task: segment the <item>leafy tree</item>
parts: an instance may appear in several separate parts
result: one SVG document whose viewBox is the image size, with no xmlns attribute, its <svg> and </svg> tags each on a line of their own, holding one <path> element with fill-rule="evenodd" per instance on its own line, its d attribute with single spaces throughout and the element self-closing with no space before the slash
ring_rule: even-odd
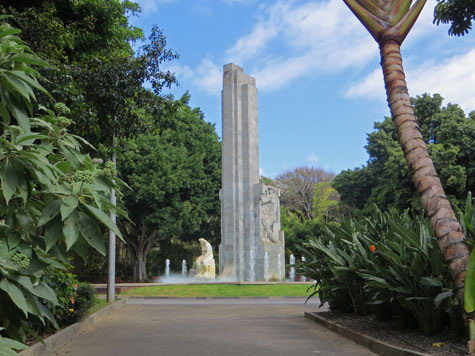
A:
<svg viewBox="0 0 475 356">
<path fill-rule="evenodd" d="M 122 152 L 118 156 L 118 164 L 120 175 L 133 190 L 124 193 L 124 205 L 134 225 L 123 221 L 121 226 L 133 264 L 134 280 L 141 281 L 147 279 L 146 264 L 147 252 L 161 241 L 177 238 L 184 241 L 196 240 L 201 234 L 206 234 L 207 239 L 216 240 L 219 235 L 219 218 L 220 158 L 221 154 L 219 141 L 213 126 L 203 120 L 203 114 L 197 109 L 191 109 L 188 105 L 189 95 L 185 94 L 179 101 L 170 100 L 161 110 L 161 114 L 154 117 L 155 130 L 151 133 L 140 135 L 122 142 L 123 146 Z"/>
<path fill-rule="evenodd" d="M 314 192 L 312 206 L 312 215 L 316 218 L 326 219 L 332 216 L 332 212 L 334 213 L 339 200 L 339 194 L 335 189 L 331 187 L 331 182 L 327 182 L 319 182 L 314 184 Z"/>
<path fill-rule="evenodd" d="M 397 141 L 396 130 L 392 119 L 386 118 L 382 123 L 375 123 L 375 131 L 369 134 L 366 149 L 370 157 L 366 166 L 356 169 L 341 172 L 334 180 L 332 184 L 341 194 L 341 201 L 345 204 L 368 212 L 373 203 L 383 209 L 396 208 L 401 211 L 409 207 L 422 209 L 401 149 Z M 432 95 L 425 94 L 410 99 L 419 122 L 423 138 L 432 157 L 442 183 L 450 199 L 460 205 L 464 204 L 465 198 L 469 191 L 475 191 L 475 165 L 471 157 L 475 154 L 472 142 L 475 138 L 475 121 L 472 113 L 467 117 L 457 105 L 453 104 L 442 107 L 442 98 L 439 94 Z"/>
<path fill-rule="evenodd" d="M 389 1 L 383 0 L 344 0 L 351 10 L 375 39 L 380 48 L 381 60 L 388 102 L 405 159 L 410 170 L 414 184 L 420 194 L 421 202 L 428 216 L 440 249 L 443 254 L 456 287 L 458 301 L 462 305 L 464 301 L 464 282 L 466 267 L 470 254 L 468 247 L 464 242 L 464 237 L 460 225 L 446 196 L 420 131 L 418 122 L 409 98 L 400 49 L 401 45 L 417 19 L 427 0 L 417 0 L 411 8 L 412 1 L 400 0 Z M 472 353 L 475 354 L 475 340 L 471 343 Z M 471 315 L 470 322 L 475 325 L 475 321 Z"/>
<path fill-rule="evenodd" d="M 0 30 L 0 113 L 2 120 L 0 147 L 0 214 L 3 218 L 0 227 L 0 322 L 8 336 L 23 341 L 26 333 L 31 332 L 30 323 L 48 321 L 57 325 L 46 304 L 57 305 L 57 298 L 54 290 L 44 281 L 46 268 L 64 268 L 51 257 L 67 261 L 66 252 L 71 250 L 85 256 L 85 247 L 89 245 L 104 254 L 105 247 L 101 226 L 107 226 L 121 236 L 120 232 L 105 213 L 111 209 L 107 195 L 111 187 L 115 187 L 114 176 L 96 166 L 90 157 L 81 153 L 81 145 L 89 145 L 82 138 L 68 133 L 67 126 L 72 122 L 67 118 L 68 108 L 63 104 L 56 104 L 54 111 L 40 105 L 39 110 L 35 110 L 36 93 L 41 92 L 46 96 L 50 94 L 38 83 L 39 73 L 30 66 L 46 66 L 45 62 L 35 55 L 18 36 L 19 31 L 2 22 Z M 0 348 L 2 354 L 11 355 L 9 348 L 18 348 L 18 345 L 2 338 Z"/>
<path fill-rule="evenodd" d="M 296 253 L 301 245 L 309 241 L 310 239 L 317 238 L 324 230 L 326 223 L 321 217 L 312 219 L 306 219 L 302 221 L 299 216 L 285 207 L 281 207 L 281 225 L 282 229 L 285 233 L 286 250 L 290 253 Z"/>
<path fill-rule="evenodd" d="M 46 86 L 51 92 L 55 99 L 66 103 L 71 109 L 72 131 L 85 138 L 95 146 L 104 145 L 110 149 L 113 145 L 113 138 L 128 136 L 146 128 L 148 119 L 143 113 L 149 96 L 143 86 L 146 80 L 150 83 L 154 93 L 158 95 L 163 87 L 171 85 L 177 80 L 171 72 L 161 70 L 161 63 L 178 58 L 177 54 L 167 48 L 166 39 L 161 30 L 154 26 L 148 41 L 135 53 L 131 46 L 134 41 L 143 40 L 143 34 L 141 29 L 129 25 L 127 15 L 139 12 L 140 8 L 135 2 L 114 0 L 108 1 L 87 0 L 69 1 L 53 0 L 31 1 L 22 2 L 3 0 L 3 11 L 13 14 L 11 21 L 17 24 L 23 31 L 22 38 L 32 45 L 33 49 L 52 64 L 52 67 L 41 72 L 51 84 Z"/>
<path fill-rule="evenodd" d="M 281 191 L 281 204 L 294 212 L 299 212 L 305 220 L 314 218 L 313 207 L 314 187 L 316 183 L 323 182 L 330 182 L 333 178 L 335 174 L 328 172 L 321 168 L 301 166 L 294 169 L 285 171 L 275 178 L 274 183 Z"/>
<path fill-rule="evenodd" d="M 465 35 L 472 27 L 472 22 L 475 18 L 475 3 L 471 0 L 438 0 L 438 3 L 435 8 L 434 15 L 434 22 L 438 25 L 441 23 L 450 23 L 449 34 L 458 36 Z"/>
<path fill-rule="evenodd" d="M 298 246 L 321 233 L 326 220 L 328 221 L 336 217 L 336 208 L 339 198 L 338 194 L 335 189 L 331 187 L 331 181 L 334 175 L 320 168 L 310 167 L 298 167 L 294 169 L 286 171 L 280 175 L 273 181 L 269 182 L 281 189 L 281 225 L 286 237 L 286 247 L 291 252 L 295 252 Z"/>
</svg>

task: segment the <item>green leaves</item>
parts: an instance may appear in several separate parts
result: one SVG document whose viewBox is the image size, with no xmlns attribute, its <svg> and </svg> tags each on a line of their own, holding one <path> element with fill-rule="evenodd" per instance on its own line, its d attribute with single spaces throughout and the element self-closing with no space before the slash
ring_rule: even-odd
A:
<svg viewBox="0 0 475 356">
<path fill-rule="evenodd" d="M 18 354 L 15 350 L 22 350 L 27 348 L 28 346 L 17 341 L 7 338 L 1 337 L 0 335 L 0 354 L 3 356 L 18 356 Z M 4 328 L 0 328 L 0 330 L 2 329 Z"/>
<path fill-rule="evenodd" d="M 20 289 L 14 284 L 10 282 L 9 282 L 7 278 L 3 278 L 0 282 L 0 289 L 4 290 L 9 296 L 19 309 L 22 310 L 26 317 L 28 315 L 28 311 L 30 310 L 28 306 L 24 295 Z"/>
<path fill-rule="evenodd" d="M 475 251 L 472 251 L 471 256 L 467 265 L 466 272 L 465 280 L 464 293 L 465 309 L 467 313 L 472 313 L 475 309 Z"/>
<path fill-rule="evenodd" d="M 78 198 L 75 196 L 71 195 L 71 196 L 66 197 L 63 201 L 60 207 L 61 217 L 63 221 L 77 208 L 78 204 Z"/>
<path fill-rule="evenodd" d="M 34 333 L 29 324 L 36 320 L 43 322 L 48 319 L 53 325 L 57 324 L 49 308 L 55 308 L 58 302 L 55 291 L 47 283 L 50 272 L 64 267 L 50 256 L 67 261 L 66 250 L 80 251 L 83 257 L 87 255 L 86 247 L 91 246 L 105 255 L 104 237 L 99 225 L 103 223 L 111 228 L 118 229 L 101 209 L 113 209 L 108 201 L 108 193 L 111 187 L 118 189 L 114 182 L 116 177 L 105 178 L 105 173 L 87 156 L 80 152 L 84 140 L 68 133 L 65 127 L 69 121 L 64 115 L 69 110 L 63 105 L 55 105 L 59 113 L 46 109 L 34 118 L 33 105 L 38 91 L 50 96 L 38 82 L 39 74 L 30 65 L 43 66 L 47 63 L 38 58 L 16 35 L 20 32 L 0 23 L 0 113 L 2 117 L 0 135 L 0 214 L 2 218 L 0 231 L 0 321 L 5 326 L 7 335 L 20 340 L 25 339 L 25 332 Z M 0 355 L 10 355 L 12 348 L 21 349 L 21 345 L 0 337 Z M 78 182 L 73 179 L 79 172 L 89 179 Z M 38 318 L 30 318 L 31 314 Z"/>
<path fill-rule="evenodd" d="M 76 213 L 72 214 L 65 220 L 63 228 L 63 233 L 65 238 L 66 246 L 67 250 L 69 250 L 76 242 L 79 237 L 79 225 L 78 227 L 79 219 L 79 212 L 74 212 Z"/>
<path fill-rule="evenodd" d="M 307 262 L 296 266 L 298 272 L 317 281 L 321 301 L 329 303 L 332 309 L 346 310 L 350 308 L 355 312 L 371 313 L 374 309 L 374 305 L 382 305 L 385 309 L 392 305 L 397 305 L 413 316 L 424 333 L 428 334 L 438 331 L 444 324 L 444 318 L 456 314 L 456 300 L 452 288 L 451 278 L 427 221 L 421 216 L 415 216 L 407 211 L 400 215 L 396 210 L 385 212 L 373 207 L 371 217 L 363 219 L 348 219 L 341 221 L 339 225 L 327 226 L 322 235 L 305 243 L 299 250 L 306 258 Z"/>
<path fill-rule="evenodd" d="M 41 226 L 45 224 L 49 221 L 56 217 L 60 211 L 60 207 L 62 203 L 61 200 L 56 200 L 47 204 L 38 220 L 38 226 Z"/>
<path fill-rule="evenodd" d="M 121 232 L 110 218 L 109 216 L 99 209 L 93 206 L 87 204 L 83 204 L 91 214 L 110 229 L 119 237 L 123 239 Z"/>
<path fill-rule="evenodd" d="M 7 204 L 12 197 L 16 189 L 17 183 L 17 175 L 15 167 L 7 161 L 4 165 L 1 174 L 1 183 L 4 197 Z"/>
<path fill-rule="evenodd" d="M 462 36 L 468 33 L 472 28 L 472 23 L 475 19 L 475 4 L 469 0 L 439 0 L 435 8 L 434 15 L 434 22 L 438 25 L 441 23 L 450 23 L 450 27 L 448 31 L 449 35 Z"/>
<path fill-rule="evenodd" d="M 87 215 L 80 212 L 79 229 L 80 231 L 90 246 L 91 246 L 104 256 L 106 255 L 106 249 L 103 235 L 99 227 L 94 220 Z"/>
</svg>

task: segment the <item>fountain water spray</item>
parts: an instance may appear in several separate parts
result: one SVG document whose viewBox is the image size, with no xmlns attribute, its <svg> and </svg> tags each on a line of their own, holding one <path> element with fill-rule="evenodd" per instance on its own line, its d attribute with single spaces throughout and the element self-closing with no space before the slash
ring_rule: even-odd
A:
<svg viewBox="0 0 475 356">
<path fill-rule="evenodd" d="M 292 254 L 291 254 L 289 259 L 290 265 L 290 269 L 289 278 L 291 282 L 294 282 L 295 280 L 295 262 L 296 260 L 294 255 Z"/>
<path fill-rule="evenodd" d="M 171 260 L 167 259 L 165 261 L 165 277 L 168 278 L 170 277 L 170 261 Z"/>
<path fill-rule="evenodd" d="M 183 260 L 182 263 L 182 275 L 185 279 L 186 278 L 188 273 L 187 268 L 187 264 L 186 260 Z"/>
</svg>

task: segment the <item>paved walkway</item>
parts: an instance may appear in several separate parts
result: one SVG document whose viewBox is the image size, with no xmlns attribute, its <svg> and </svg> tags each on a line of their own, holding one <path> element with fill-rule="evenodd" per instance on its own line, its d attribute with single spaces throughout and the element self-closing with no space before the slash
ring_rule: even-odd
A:
<svg viewBox="0 0 475 356">
<path fill-rule="evenodd" d="M 314 301 L 304 305 L 304 300 L 296 299 L 268 300 L 259 299 L 215 300 L 130 299 L 126 305 L 110 317 L 101 321 L 90 331 L 81 335 L 56 352 L 56 356 L 153 356 L 161 355 L 172 356 L 281 356 L 301 356 L 310 355 L 333 356 L 371 356 L 375 354 L 362 347 L 335 334 L 310 320 L 304 318 L 303 312 L 317 310 L 317 305 Z"/>
</svg>

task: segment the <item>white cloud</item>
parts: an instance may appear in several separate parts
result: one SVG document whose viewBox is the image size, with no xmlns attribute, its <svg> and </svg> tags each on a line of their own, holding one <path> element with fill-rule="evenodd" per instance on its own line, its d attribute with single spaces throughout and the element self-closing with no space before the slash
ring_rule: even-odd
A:
<svg viewBox="0 0 475 356">
<path fill-rule="evenodd" d="M 378 68 L 372 72 L 358 83 L 353 83 L 347 91 L 346 90 L 345 96 L 349 98 L 358 97 L 363 97 L 367 99 L 385 99 L 385 92 L 383 76 L 381 68 Z"/>
<path fill-rule="evenodd" d="M 176 73 L 179 82 L 184 81 L 190 83 L 195 87 L 202 90 L 210 95 L 215 95 L 219 94 L 222 88 L 222 69 L 211 61 L 213 60 L 206 57 L 200 62 L 196 68 L 192 70 L 187 66 L 181 66 L 176 64 L 170 65 L 168 69 L 172 72 Z"/>
<path fill-rule="evenodd" d="M 421 94 L 425 92 L 438 93 L 444 97 L 446 103 L 449 102 L 459 104 L 467 113 L 475 109 L 475 89 L 473 83 L 475 83 L 475 48 L 467 53 L 452 57 L 435 65 L 422 65 L 407 74 L 408 80 L 408 84 L 411 95 Z"/>
<path fill-rule="evenodd" d="M 475 82 L 475 49 L 464 54 L 455 56 L 438 63 L 429 62 L 424 63 L 413 69 L 406 70 L 408 87 L 410 94 L 414 96 L 427 92 L 432 94 L 439 93 L 445 98 L 445 103 L 450 102 L 458 104 L 467 112 L 475 110 L 475 89 L 473 85 Z M 379 67 L 361 81 L 361 83 L 353 85 L 346 92 L 346 97 L 362 97 L 372 99 L 385 100 L 385 95 L 383 79 L 381 70 Z"/>
<path fill-rule="evenodd" d="M 256 79 L 259 90 L 264 91 L 276 90 L 297 79 L 332 72 L 340 72 L 350 69 L 363 68 L 370 61 L 379 57 L 379 51 L 376 42 L 341 0 L 324 0 L 317 2 L 311 1 L 280 0 L 262 4 L 256 17 L 254 27 L 244 34 L 230 47 L 226 50 L 222 59 L 214 63 L 207 57 L 194 69 L 185 68 L 192 79 L 192 83 L 211 95 L 219 95 L 222 81 L 222 63 L 235 63 L 241 66 Z M 385 98 L 381 70 L 377 69 L 362 81 L 351 86 L 346 92 L 347 97 Z M 405 48 L 420 46 L 419 42 L 437 30 L 432 23 L 433 10 L 436 0 L 429 0 L 406 42 Z M 222 0 L 229 4 L 246 3 L 254 0 Z M 451 88 L 449 93 L 455 92 L 458 88 Z M 440 72 L 442 66 L 437 66 Z"/>
<path fill-rule="evenodd" d="M 141 8 L 143 13 L 153 13 L 157 12 L 159 6 L 162 5 L 179 1 L 177 0 L 137 0 Z"/>
<path fill-rule="evenodd" d="M 315 154 L 313 153 L 307 157 L 306 160 L 307 162 L 311 164 L 315 164 L 319 162 L 320 158 Z"/>
<path fill-rule="evenodd" d="M 235 42 L 225 53 L 222 63 L 235 63 L 245 68 L 245 71 L 256 78 L 259 89 L 263 91 L 275 90 L 298 78 L 360 66 L 370 59 L 379 56 L 376 43 L 341 0 L 329 0 L 316 3 L 312 1 L 300 2 L 293 0 L 279 0 L 270 5 L 266 4 L 260 6 L 260 11 L 256 18 L 255 26 Z M 218 75 L 215 73 L 209 76 L 210 81 L 201 86 L 210 94 L 219 95 L 219 87 L 216 82 Z M 218 68 L 218 66 L 205 58 L 208 67 Z M 196 74 L 200 71 L 199 67 L 191 71 Z M 220 73 L 219 81 L 223 80 Z"/>
<path fill-rule="evenodd" d="M 341 0 L 329 0 L 324 2 L 310 2 L 298 3 L 294 1 L 279 1 L 270 6 L 262 8 L 262 12 L 251 32 L 240 38 L 226 53 L 226 62 L 233 62 L 242 66 L 250 65 L 249 72 L 256 77 L 259 88 L 263 90 L 270 90 L 277 89 L 294 79 L 318 73 L 339 70 L 360 65 L 378 55 L 377 47 L 375 42 Z"/>
<path fill-rule="evenodd" d="M 265 176 L 264 169 L 263 168 L 259 168 L 259 176 Z"/>
</svg>

